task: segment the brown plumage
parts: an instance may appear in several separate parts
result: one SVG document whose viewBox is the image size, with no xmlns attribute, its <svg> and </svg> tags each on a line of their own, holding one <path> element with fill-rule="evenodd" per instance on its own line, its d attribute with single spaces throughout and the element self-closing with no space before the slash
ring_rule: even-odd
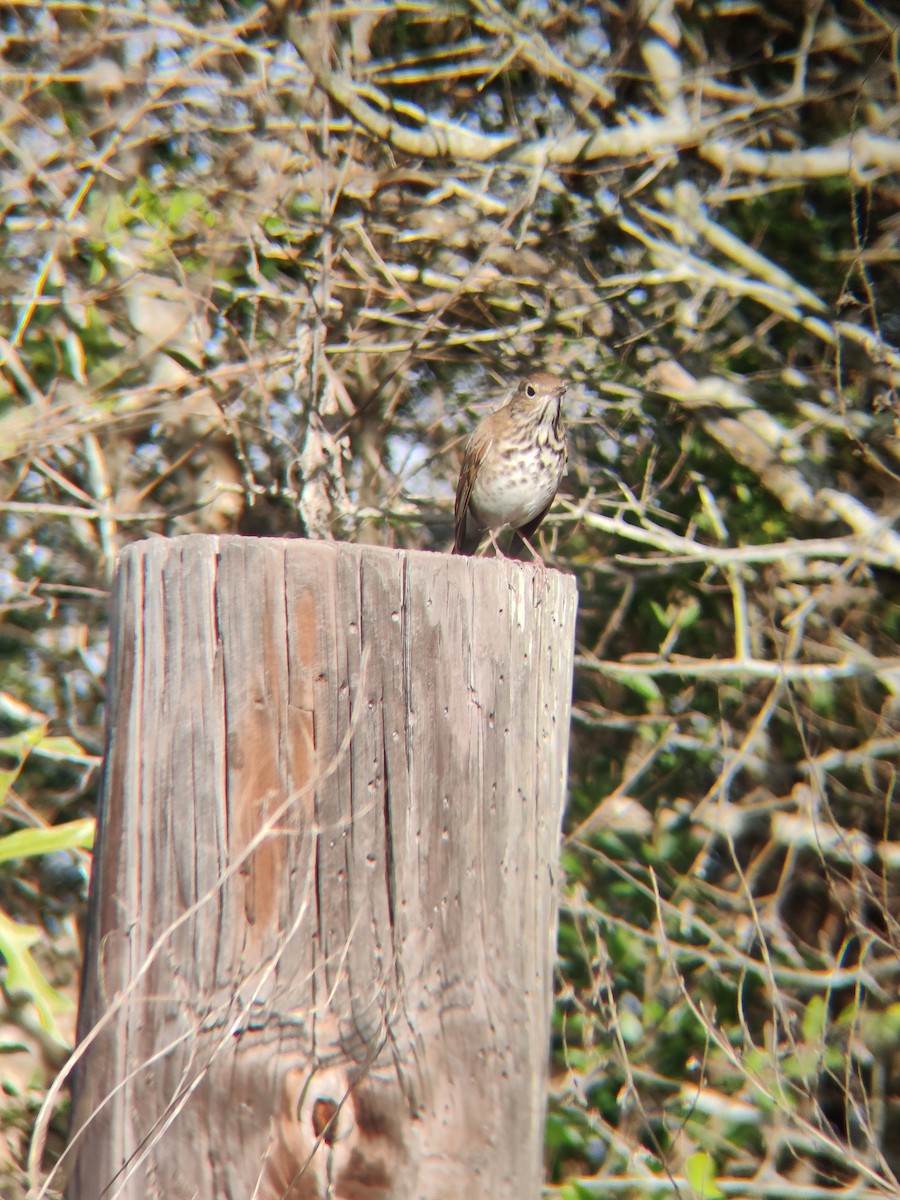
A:
<svg viewBox="0 0 900 1200">
<path fill-rule="evenodd" d="M 560 404 L 567 383 L 557 376 L 541 371 L 523 378 L 509 401 L 480 421 L 466 445 L 455 501 L 455 535 L 453 554 L 472 554 L 484 533 L 510 525 L 527 545 L 552 504 L 567 465 L 567 445 Z"/>
</svg>

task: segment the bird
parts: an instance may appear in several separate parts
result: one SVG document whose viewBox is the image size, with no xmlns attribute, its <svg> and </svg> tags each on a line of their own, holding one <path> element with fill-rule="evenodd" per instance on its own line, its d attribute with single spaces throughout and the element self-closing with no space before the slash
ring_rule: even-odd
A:
<svg viewBox="0 0 900 1200">
<path fill-rule="evenodd" d="M 544 519 L 555 498 L 567 465 L 567 443 L 560 404 L 568 386 L 564 379 L 546 371 L 538 371 L 523 377 L 509 400 L 481 420 L 466 443 L 454 506 L 455 524 L 454 554 L 472 555 L 487 530 L 495 549 L 500 552 L 493 533 L 509 525 L 537 560 L 541 560 L 529 541 Z"/>
</svg>

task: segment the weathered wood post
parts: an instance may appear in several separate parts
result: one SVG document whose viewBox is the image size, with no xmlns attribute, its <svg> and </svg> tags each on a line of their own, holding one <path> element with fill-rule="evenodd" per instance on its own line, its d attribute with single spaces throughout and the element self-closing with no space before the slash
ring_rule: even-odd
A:
<svg viewBox="0 0 900 1200">
<path fill-rule="evenodd" d="M 557 849 L 564 794 L 576 599 L 574 579 L 528 565 L 304 541 L 187 537 L 132 545 L 119 559 L 113 607 L 107 744 L 80 1024 L 84 1055 L 76 1080 L 67 1200 L 343 1198 L 446 1200 L 538 1197 L 556 924 Z"/>
</svg>

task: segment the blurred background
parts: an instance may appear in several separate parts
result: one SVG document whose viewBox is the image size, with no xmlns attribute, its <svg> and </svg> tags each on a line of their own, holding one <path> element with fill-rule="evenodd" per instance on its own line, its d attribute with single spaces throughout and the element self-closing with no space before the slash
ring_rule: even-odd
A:
<svg viewBox="0 0 900 1200">
<path fill-rule="evenodd" d="M 0 6 L 0 1004 L 0 1193 L 20 1197 L 34 1117 L 72 1039 L 103 721 L 108 592 L 116 551 L 133 539 L 192 532 L 330 538 L 446 552 L 452 542 L 452 502 L 465 436 L 529 369 L 548 367 L 568 377 L 569 475 L 539 538 L 546 561 L 578 577 L 580 608 L 547 1153 L 549 1196 L 900 1197 L 900 573 L 900 215 L 900 75 L 897 10 L 865 0 L 677 0 L 345 3 L 28 0 Z M 66 1102 L 55 1109 L 44 1165 L 60 1149 Z"/>
</svg>

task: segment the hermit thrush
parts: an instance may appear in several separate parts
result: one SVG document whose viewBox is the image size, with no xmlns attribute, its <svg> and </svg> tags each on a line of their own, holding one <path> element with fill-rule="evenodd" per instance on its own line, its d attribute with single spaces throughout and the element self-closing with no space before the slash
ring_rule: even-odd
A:
<svg viewBox="0 0 900 1200">
<path fill-rule="evenodd" d="M 561 399 L 567 389 L 564 380 L 546 372 L 537 372 L 522 379 L 509 401 L 480 421 L 466 445 L 455 501 L 455 538 L 453 554 L 472 554 L 486 529 L 491 533 L 509 524 L 531 549 L 529 540 L 546 515 L 554 499 L 567 465 L 566 437 L 561 414 Z"/>
</svg>

